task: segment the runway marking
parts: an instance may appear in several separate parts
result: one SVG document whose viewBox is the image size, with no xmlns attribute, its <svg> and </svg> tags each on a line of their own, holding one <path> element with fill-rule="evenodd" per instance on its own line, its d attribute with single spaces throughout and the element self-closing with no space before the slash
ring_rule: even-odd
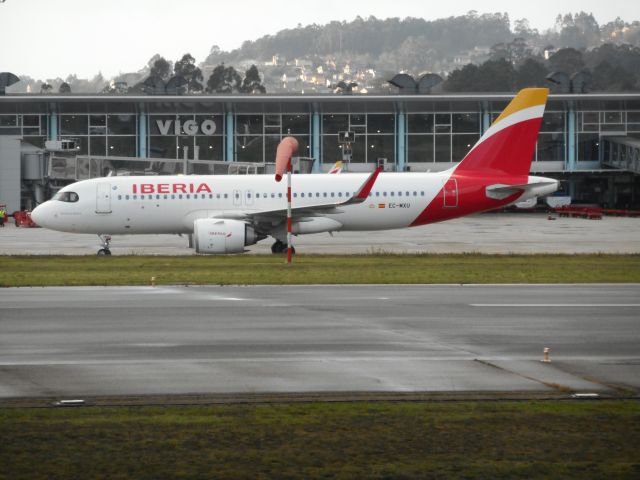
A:
<svg viewBox="0 0 640 480">
<path fill-rule="evenodd" d="M 548 307 L 568 307 L 572 308 L 579 307 L 640 307 L 640 303 L 628 304 L 592 304 L 582 303 L 568 304 L 570 303 L 562 304 L 505 304 L 469 304 L 470 306 L 479 307 Z"/>
</svg>

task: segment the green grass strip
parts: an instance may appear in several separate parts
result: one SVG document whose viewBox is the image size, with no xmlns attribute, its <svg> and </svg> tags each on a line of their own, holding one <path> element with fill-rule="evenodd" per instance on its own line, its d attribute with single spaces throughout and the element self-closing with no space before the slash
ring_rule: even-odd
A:
<svg viewBox="0 0 640 480">
<path fill-rule="evenodd" d="M 180 407 L 129 407 L 57 409 L 0 409 L 0 479 L 28 478 L 32 480 L 82 478 L 139 479 L 182 479 L 329 478 L 342 479 L 365 478 L 440 478 L 544 478 L 619 479 L 640 477 L 640 402 L 628 401 L 561 401 L 402 403 L 378 402 L 198 406 Z"/>
<path fill-rule="evenodd" d="M 295 257 L 293 265 L 287 266 L 282 256 L 233 255 L 229 256 L 117 256 L 109 257 L 85 256 L 0 256 L 0 287 L 35 286 L 134 285 L 148 285 L 154 276 L 157 284 L 242 284 L 352 284 L 509 283 L 623 283 L 640 282 L 640 255 L 592 255 L 494 255 L 472 254 L 430 255 L 300 255 Z"/>
</svg>

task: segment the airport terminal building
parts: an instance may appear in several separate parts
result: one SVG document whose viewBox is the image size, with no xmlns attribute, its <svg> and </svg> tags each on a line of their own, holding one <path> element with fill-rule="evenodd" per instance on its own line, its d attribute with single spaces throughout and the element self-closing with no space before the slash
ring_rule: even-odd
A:
<svg viewBox="0 0 640 480">
<path fill-rule="evenodd" d="M 298 162 L 301 171 L 325 172 L 344 155 L 339 132 L 354 132 L 349 171 L 368 171 L 383 162 L 387 171 L 436 171 L 446 169 L 462 158 L 512 98 L 510 94 L 384 95 L 182 95 L 178 96 L 82 95 L 8 95 L 0 96 L 0 204 L 6 204 L 8 212 L 33 208 L 64 185 L 80 179 L 110 175 L 214 174 L 268 172 L 278 143 L 287 134 L 297 138 L 301 147 L 300 156 L 309 160 Z M 640 94 L 552 94 L 546 108 L 531 173 L 563 179 L 563 188 L 575 203 L 637 209 L 640 205 Z"/>
</svg>

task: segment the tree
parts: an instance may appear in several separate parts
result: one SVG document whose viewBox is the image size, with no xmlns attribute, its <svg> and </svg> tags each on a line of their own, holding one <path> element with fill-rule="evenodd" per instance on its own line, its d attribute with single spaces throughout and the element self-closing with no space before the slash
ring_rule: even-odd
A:
<svg viewBox="0 0 640 480">
<path fill-rule="evenodd" d="M 66 82 L 64 82 L 60 84 L 59 88 L 59 92 L 60 94 L 64 94 L 71 93 L 71 89 L 70 85 Z"/>
<path fill-rule="evenodd" d="M 242 78 L 232 66 L 226 67 L 222 64 L 215 67 L 207 82 L 207 92 L 214 93 L 232 93 L 241 91 L 242 83 Z"/>
<path fill-rule="evenodd" d="M 490 92 L 509 92 L 513 91 L 515 76 L 515 71 L 512 64 L 506 60 L 501 59 L 499 60 L 488 60 L 481 65 L 478 70 L 478 77 L 475 91 Z"/>
<path fill-rule="evenodd" d="M 41 85 L 41 93 L 46 94 L 50 93 L 53 89 L 52 85 L 46 82 Z"/>
<path fill-rule="evenodd" d="M 565 48 L 559 50 L 550 57 L 548 61 L 549 69 L 552 71 L 562 71 L 570 75 L 584 69 L 584 62 L 582 53 L 576 49 L 570 48 Z"/>
<path fill-rule="evenodd" d="M 515 83 L 516 89 L 520 89 L 528 87 L 543 87 L 547 86 L 547 82 L 546 77 L 549 73 L 545 66 L 541 63 L 532 58 L 527 58 L 517 70 L 515 76 Z"/>
<path fill-rule="evenodd" d="M 202 83 L 203 79 L 202 70 L 195 65 L 195 58 L 188 53 L 187 53 L 179 60 L 174 63 L 174 72 L 176 76 L 181 75 L 186 81 L 187 92 L 200 92 L 204 89 Z"/>
<path fill-rule="evenodd" d="M 242 80 L 241 76 L 237 72 L 234 67 L 230 66 L 225 69 L 224 74 L 224 78 L 223 89 L 222 93 L 231 93 L 235 91 L 237 92 L 240 91 Z"/>
<path fill-rule="evenodd" d="M 241 86 L 240 91 L 246 93 L 266 93 L 266 90 L 262 83 L 260 75 L 256 66 L 252 65 L 245 73 L 245 77 L 243 81 Z"/>
<path fill-rule="evenodd" d="M 594 68 L 593 73 L 593 82 L 592 86 L 593 90 L 600 91 L 620 92 L 637 90 L 640 84 L 637 84 L 637 80 L 633 74 L 622 67 L 611 65 L 608 61 L 603 61 Z"/>
<path fill-rule="evenodd" d="M 159 56 L 153 63 L 150 70 L 150 76 L 156 76 L 166 81 L 172 76 L 172 71 L 173 69 L 171 63 L 164 58 Z"/>
<path fill-rule="evenodd" d="M 224 81 L 224 77 L 225 67 L 223 63 L 215 67 L 207 82 L 206 91 L 212 93 L 221 92 Z"/>
<path fill-rule="evenodd" d="M 474 82 L 478 75 L 478 66 L 470 63 L 464 66 L 460 69 L 454 70 L 448 77 L 443 87 L 445 91 L 456 92 L 465 92 L 474 91 Z"/>
</svg>

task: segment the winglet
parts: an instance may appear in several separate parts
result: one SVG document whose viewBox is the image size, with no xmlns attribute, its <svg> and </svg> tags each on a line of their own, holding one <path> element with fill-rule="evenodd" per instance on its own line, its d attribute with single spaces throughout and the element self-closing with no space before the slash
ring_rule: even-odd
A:
<svg viewBox="0 0 640 480">
<path fill-rule="evenodd" d="M 361 203 L 365 201 L 369 195 L 376 181 L 378 176 L 382 170 L 382 168 L 380 165 L 365 181 L 356 194 L 346 202 L 341 205 L 357 203 Z"/>
</svg>

